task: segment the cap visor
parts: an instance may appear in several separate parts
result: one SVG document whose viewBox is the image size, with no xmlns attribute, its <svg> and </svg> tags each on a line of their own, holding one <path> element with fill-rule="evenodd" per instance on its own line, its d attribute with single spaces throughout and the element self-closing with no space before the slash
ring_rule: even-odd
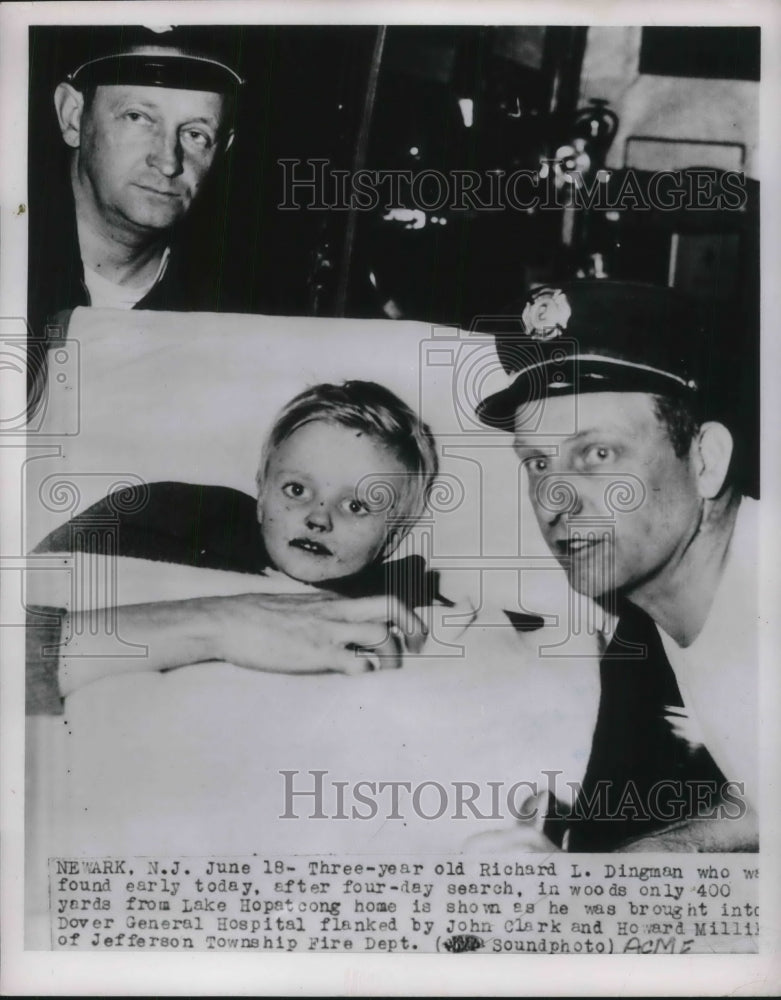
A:
<svg viewBox="0 0 781 1000">
<path fill-rule="evenodd" d="M 94 85 L 117 85 L 148 86 L 225 93 L 233 90 L 242 84 L 241 78 L 232 70 L 222 63 L 199 56 L 168 54 L 121 53 L 99 58 L 82 65 L 71 75 L 70 80 L 75 86 Z"/>
<path fill-rule="evenodd" d="M 513 432 L 517 408 L 529 403 L 565 395 L 602 392 L 641 392 L 656 395 L 682 395 L 697 387 L 692 383 L 685 383 L 680 377 L 621 359 L 571 356 L 561 360 L 548 360 L 530 367 L 519 374 L 510 386 L 486 398 L 477 408 L 476 415 L 485 426 Z"/>
</svg>

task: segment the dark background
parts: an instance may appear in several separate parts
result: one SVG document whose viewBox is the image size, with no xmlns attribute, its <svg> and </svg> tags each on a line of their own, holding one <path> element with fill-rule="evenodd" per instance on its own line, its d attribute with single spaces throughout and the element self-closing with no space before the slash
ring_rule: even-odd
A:
<svg viewBox="0 0 781 1000">
<path fill-rule="evenodd" d="M 585 28 L 390 27 L 384 34 L 381 56 L 377 54 L 378 28 L 326 26 L 254 27 L 195 28 L 246 80 L 237 112 L 236 139 L 225 161 L 186 224 L 203 257 L 204 281 L 217 272 L 222 309 L 270 313 L 384 316 L 389 298 L 403 317 L 453 323 L 516 298 L 526 283 L 528 267 L 547 269 L 557 253 L 559 219 L 517 213 L 448 212 L 447 225 L 429 223 L 422 231 L 382 221 L 382 211 L 354 215 L 351 250 L 344 250 L 350 224 L 349 212 L 321 210 L 281 211 L 277 207 L 283 200 L 281 158 L 327 159 L 331 169 L 491 169 L 538 168 L 540 156 L 566 138 L 568 118 L 575 107 Z M 67 72 L 100 49 L 101 29 L 38 27 L 30 29 L 30 234 L 45 223 L 40 206 L 53 173 L 64 171 L 68 156 L 54 117 L 52 93 Z M 456 101 L 463 97 L 476 101 L 475 127 L 466 129 Z M 374 65 L 377 72 L 376 99 L 367 107 L 367 85 Z M 362 127 L 367 137 L 360 161 L 355 158 Z"/>
<path fill-rule="evenodd" d="M 671 76 L 760 81 L 760 49 L 761 33 L 759 28 L 747 28 L 711 27 L 707 28 L 689 27 L 656 27 L 643 29 L 639 68 L 641 73 Z"/>
<path fill-rule="evenodd" d="M 579 214 L 574 242 L 563 244 L 561 211 L 431 211 L 423 228 L 414 230 L 374 212 L 306 208 L 285 212 L 281 159 L 327 159 L 330 169 L 477 171 L 535 169 L 575 134 L 581 66 L 588 29 L 576 27 L 303 26 L 193 27 L 186 30 L 235 68 L 246 80 L 236 113 L 236 140 L 187 222 L 190 245 L 200 250 L 203 280 L 217 282 L 221 309 L 264 313 L 393 316 L 469 326 L 475 314 L 494 313 L 523 295 L 530 282 L 570 278 L 590 271 L 589 254 L 598 249 L 610 276 L 666 283 L 670 231 L 715 235 L 713 276 L 692 293 L 719 299 L 718 322 L 745 316 L 755 300 L 758 194 L 751 184 L 748 212 L 623 213 L 618 225 L 606 225 L 605 213 Z M 59 134 L 52 102 L 53 91 L 70 69 L 101 50 L 103 28 L 31 27 L 30 64 L 30 246 L 40 246 L 35 233 L 45 234 L 46 190 L 66 170 L 67 150 Z M 644 29 L 641 57 L 649 71 L 759 77 L 758 29 L 659 29 Z M 467 129 L 457 105 L 463 97 L 474 101 L 474 125 Z M 311 169 L 303 161 L 297 169 L 303 176 Z"/>
</svg>

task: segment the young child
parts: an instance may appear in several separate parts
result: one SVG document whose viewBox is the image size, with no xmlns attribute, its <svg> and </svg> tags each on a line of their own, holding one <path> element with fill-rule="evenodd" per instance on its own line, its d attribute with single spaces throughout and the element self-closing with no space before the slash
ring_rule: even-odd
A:
<svg viewBox="0 0 781 1000">
<path fill-rule="evenodd" d="M 436 446 L 430 431 L 409 407 L 385 387 L 370 382 L 352 381 L 339 386 L 326 384 L 313 387 L 293 399 L 278 416 L 264 444 L 258 474 L 257 518 L 268 564 L 294 579 L 351 594 L 378 593 L 378 575 L 385 577 L 386 561 L 425 510 L 426 495 L 438 469 Z M 410 592 L 401 595 L 412 607 L 427 602 L 422 593 Z"/>
<path fill-rule="evenodd" d="M 351 597 L 392 594 L 411 608 L 429 606 L 438 598 L 436 574 L 428 572 L 421 556 L 387 561 L 424 511 L 428 490 L 438 470 L 436 446 L 430 430 L 407 405 L 388 389 L 374 382 L 348 381 L 341 385 L 319 384 L 294 397 L 278 414 L 263 446 L 257 477 L 257 499 L 234 489 L 175 482 L 153 483 L 106 497 L 48 536 L 36 552 L 74 551 L 83 548 L 95 551 L 95 525 L 111 523 L 111 550 L 121 555 L 201 567 L 280 576 L 280 589 L 289 594 L 292 580 Z"/>
</svg>

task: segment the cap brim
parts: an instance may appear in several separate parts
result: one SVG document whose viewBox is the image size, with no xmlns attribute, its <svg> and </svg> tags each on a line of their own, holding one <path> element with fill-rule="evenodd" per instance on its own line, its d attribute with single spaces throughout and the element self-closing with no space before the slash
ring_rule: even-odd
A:
<svg viewBox="0 0 781 1000">
<path fill-rule="evenodd" d="M 603 392 L 641 392 L 657 395 L 685 395 L 697 390 L 694 381 L 685 381 L 674 374 L 619 358 L 575 355 L 555 360 L 549 359 L 531 366 L 519 373 L 508 387 L 488 397 L 477 406 L 476 415 L 484 425 L 513 433 L 516 412 L 519 407 L 540 400 L 575 394 Z"/>
<path fill-rule="evenodd" d="M 232 69 L 219 61 L 195 55 L 171 53 L 119 53 L 92 60 L 83 64 L 70 74 L 68 79 L 75 87 L 106 85 L 148 86 L 224 93 L 228 93 L 243 85 L 243 80 Z"/>
</svg>

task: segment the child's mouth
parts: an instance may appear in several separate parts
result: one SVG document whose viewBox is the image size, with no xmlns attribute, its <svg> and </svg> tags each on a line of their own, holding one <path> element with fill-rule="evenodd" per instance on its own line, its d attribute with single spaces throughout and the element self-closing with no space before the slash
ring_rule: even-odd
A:
<svg viewBox="0 0 781 1000">
<path fill-rule="evenodd" d="M 329 548 L 316 540 L 302 537 L 292 539 L 289 543 L 290 546 L 298 548 L 312 555 L 324 557 L 330 556 L 333 554 Z"/>
</svg>

